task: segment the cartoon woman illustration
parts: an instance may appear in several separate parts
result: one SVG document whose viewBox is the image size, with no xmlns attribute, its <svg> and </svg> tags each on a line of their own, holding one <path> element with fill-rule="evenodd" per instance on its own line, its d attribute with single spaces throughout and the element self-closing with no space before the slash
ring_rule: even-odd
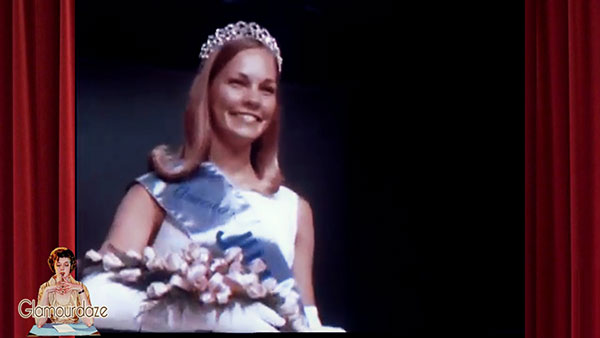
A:
<svg viewBox="0 0 600 338">
<path fill-rule="evenodd" d="M 70 324 L 79 322 L 79 318 L 76 313 L 75 308 L 81 307 L 91 306 L 89 294 L 88 290 L 84 284 L 75 280 L 71 275 L 76 266 L 76 260 L 75 256 L 71 250 L 65 247 L 56 247 L 50 254 L 48 260 L 48 264 L 54 275 L 46 282 L 40 286 L 38 294 L 38 306 L 50 306 L 54 308 L 62 307 L 65 309 L 63 316 L 57 316 L 57 311 L 50 312 L 50 317 L 40 317 L 35 319 L 37 327 L 41 327 L 49 320 L 53 323 L 59 323 Z M 87 317 L 85 315 L 80 319 L 89 327 L 93 325 L 93 317 Z M 71 310 L 65 310 L 71 307 Z"/>
</svg>

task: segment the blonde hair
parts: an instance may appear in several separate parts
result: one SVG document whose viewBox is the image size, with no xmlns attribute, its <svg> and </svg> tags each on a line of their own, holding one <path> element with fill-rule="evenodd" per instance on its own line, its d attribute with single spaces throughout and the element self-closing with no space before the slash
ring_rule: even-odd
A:
<svg viewBox="0 0 600 338">
<path fill-rule="evenodd" d="M 171 153 L 166 145 L 159 145 L 150 152 L 150 165 L 158 176 L 168 181 L 175 181 L 183 179 L 192 173 L 203 162 L 208 160 L 212 132 L 209 96 L 210 87 L 214 78 L 236 54 L 244 50 L 254 48 L 265 48 L 260 42 L 253 39 L 239 39 L 227 43 L 218 51 L 205 60 L 194 80 L 189 93 L 189 99 L 184 115 L 184 143 L 177 153 Z M 283 181 L 283 177 L 278 162 L 278 142 L 280 106 L 278 98 L 273 117 L 264 133 L 251 145 L 250 161 L 260 181 L 260 185 L 255 190 L 264 194 L 273 194 L 278 190 Z M 280 77 L 277 73 L 277 82 Z M 272 62 L 276 62 L 275 57 Z"/>
</svg>

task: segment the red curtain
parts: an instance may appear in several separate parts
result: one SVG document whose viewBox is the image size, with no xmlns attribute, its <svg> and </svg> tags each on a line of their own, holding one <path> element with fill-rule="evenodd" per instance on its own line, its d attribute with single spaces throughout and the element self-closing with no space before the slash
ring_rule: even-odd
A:
<svg viewBox="0 0 600 338">
<path fill-rule="evenodd" d="M 1 232 L 0 236 L 2 277 L 0 316 L 0 337 L 25 337 L 34 323 L 33 319 L 21 319 L 17 313 L 17 305 L 22 298 L 36 299 L 38 287 L 52 275 L 46 261 L 51 250 L 58 246 L 66 246 L 75 251 L 75 124 L 74 53 L 74 0 L 1 0 L 0 7 L 0 180 Z"/>
<path fill-rule="evenodd" d="M 588 0 L 525 0 L 525 39 L 526 172 L 526 337 L 600 337 L 600 2 Z"/>
</svg>

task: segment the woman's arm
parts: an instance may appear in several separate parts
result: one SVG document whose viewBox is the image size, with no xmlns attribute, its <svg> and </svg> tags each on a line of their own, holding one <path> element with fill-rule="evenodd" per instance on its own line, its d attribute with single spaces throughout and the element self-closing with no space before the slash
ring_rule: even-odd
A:
<svg viewBox="0 0 600 338">
<path fill-rule="evenodd" d="M 326 326 L 322 326 L 317 308 L 315 304 L 315 300 L 312 279 L 312 272 L 314 245 L 314 232 L 312 211 L 310 205 L 304 199 L 300 199 L 298 209 L 298 228 L 295 243 L 295 254 L 293 266 L 294 277 L 299 287 L 304 308 L 304 312 L 308 321 L 309 330 L 320 332 L 346 332 L 341 328 Z"/>
<path fill-rule="evenodd" d="M 306 306 L 311 305 L 315 305 L 315 300 L 312 279 L 313 251 L 314 251 L 314 234 L 312 210 L 308 202 L 300 197 L 298 208 L 298 225 L 295 243 L 295 253 L 293 265 L 293 269 L 294 277 L 300 290 L 302 302 Z"/>
<path fill-rule="evenodd" d="M 49 291 L 46 283 L 45 283 L 40 286 L 40 288 L 38 292 L 38 306 L 47 306 L 49 305 L 48 294 Z M 49 319 L 46 317 L 37 317 L 39 318 L 35 318 L 36 325 L 41 328 L 47 321 Z"/>
<path fill-rule="evenodd" d="M 141 253 L 154 237 L 165 215 L 163 210 L 140 184 L 135 184 L 129 190 L 121 202 L 118 208 L 107 238 L 102 246 L 100 251 L 104 253 L 109 251 L 109 245 L 124 252 L 132 249 Z"/>
</svg>

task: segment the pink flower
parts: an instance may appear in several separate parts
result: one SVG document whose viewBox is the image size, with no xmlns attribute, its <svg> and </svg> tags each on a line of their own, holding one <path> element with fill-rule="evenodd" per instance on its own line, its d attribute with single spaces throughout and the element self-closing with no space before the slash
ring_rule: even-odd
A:
<svg viewBox="0 0 600 338">
<path fill-rule="evenodd" d="M 102 260 L 102 255 L 96 251 L 92 249 L 91 249 L 86 252 L 85 257 L 96 263 Z"/>
<path fill-rule="evenodd" d="M 140 261 L 142 260 L 142 256 L 137 251 L 133 250 L 129 250 L 126 252 L 126 256 L 135 260 Z"/>
<path fill-rule="evenodd" d="M 232 293 L 229 287 L 226 286 L 222 288 L 216 295 L 217 302 L 220 304 L 224 304 L 228 302 L 229 298 L 229 295 L 230 297 Z"/>
<path fill-rule="evenodd" d="M 273 291 L 273 293 L 277 294 L 285 299 L 287 296 L 292 290 L 295 284 L 295 282 L 292 278 L 288 278 L 282 282 L 277 285 Z"/>
<path fill-rule="evenodd" d="M 162 257 L 156 256 L 151 260 L 146 263 L 146 265 L 147 269 L 151 271 L 161 270 L 165 269 L 166 264 L 165 260 Z"/>
<path fill-rule="evenodd" d="M 287 302 L 280 306 L 281 313 L 285 316 L 291 316 L 299 312 L 299 307 L 298 303 L 287 303 Z"/>
<path fill-rule="evenodd" d="M 231 272 L 224 276 L 223 283 L 229 287 L 233 293 L 238 293 L 244 291 L 244 287 L 243 286 L 240 282 L 239 280 L 242 275 L 239 273 L 233 273 Z"/>
<path fill-rule="evenodd" d="M 199 298 L 202 303 L 208 304 L 213 303 L 216 301 L 216 297 L 215 296 L 212 292 L 208 291 L 204 292 L 199 296 Z"/>
<path fill-rule="evenodd" d="M 243 252 L 241 248 L 239 247 L 230 247 L 232 248 L 228 248 L 225 252 L 225 259 L 228 263 L 237 262 L 241 262 L 243 259 Z"/>
<path fill-rule="evenodd" d="M 166 267 L 167 271 L 171 272 L 175 272 L 182 271 L 186 269 L 187 269 L 187 264 L 181 255 L 180 255 L 176 253 L 170 253 L 167 258 L 166 263 Z"/>
<path fill-rule="evenodd" d="M 151 247 L 145 247 L 143 251 L 143 262 L 146 263 L 147 263 L 153 260 L 156 256 L 155 250 Z"/>
<path fill-rule="evenodd" d="M 266 265 L 260 258 L 256 258 L 250 262 L 249 267 L 250 271 L 256 274 L 259 274 L 265 270 L 266 270 L 267 266 Z"/>
<path fill-rule="evenodd" d="M 274 291 L 277 285 L 277 281 L 275 278 L 271 277 L 269 277 L 262 281 L 262 284 L 265 288 L 269 294 L 275 293 L 274 292 Z"/>
<path fill-rule="evenodd" d="M 199 263 L 200 264 L 195 264 L 189 267 L 187 271 L 187 275 L 189 279 L 194 279 L 200 276 L 204 276 L 208 273 L 208 268 L 205 264 Z"/>
<path fill-rule="evenodd" d="M 141 270 L 138 268 L 133 268 L 131 269 L 124 269 L 120 271 L 119 272 L 119 276 L 124 280 L 128 282 L 135 282 L 142 274 Z"/>
<path fill-rule="evenodd" d="M 194 259 L 194 262 L 198 262 L 208 264 L 209 262 L 212 258 L 212 256 L 210 252 L 207 248 L 201 247 L 199 247 L 197 255 L 198 257 Z"/>
<path fill-rule="evenodd" d="M 200 291 L 204 291 L 208 285 L 208 281 L 206 277 L 206 273 L 208 270 L 206 266 L 202 264 L 197 264 L 191 266 L 187 271 L 186 276 L 187 282 L 191 284 L 194 288 Z"/>
<path fill-rule="evenodd" d="M 246 287 L 246 290 L 249 297 L 253 299 L 262 298 L 266 296 L 267 292 L 266 288 L 261 284 L 259 283 L 253 283 Z"/>
<path fill-rule="evenodd" d="M 244 268 L 241 262 L 235 261 L 233 261 L 229 266 L 229 273 L 242 273 L 244 272 Z"/>
<path fill-rule="evenodd" d="M 176 286 L 187 291 L 191 291 L 193 286 L 185 279 L 178 275 L 174 274 L 175 275 L 172 275 L 170 279 L 169 284 L 173 286 Z"/>
<path fill-rule="evenodd" d="M 213 272 L 217 272 L 223 274 L 227 273 L 228 268 L 228 264 L 226 260 L 222 258 L 215 258 L 209 269 Z"/>
<path fill-rule="evenodd" d="M 148 287 L 146 291 L 148 298 L 160 298 L 170 290 L 170 287 L 164 283 L 160 282 L 152 282 Z"/>
<path fill-rule="evenodd" d="M 191 242 L 188 246 L 186 250 L 184 255 L 186 259 L 189 263 L 193 263 L 194 261 L 199 259 L 202 253 L 202 248 L 199 243 L 195 242 Z"/>
<path fill-rule="evenodd" d="M 105 255 L 104 255 L 102 259 L 103 265 L 104 270 L 107 271 L 114 269 L 116 269 L 125 266 L 122 262 L 114 253 L 110 252 Z"/>
<path fill-rule="evenodd" d="M 254 284 L 259 283 L 259 280 L 258 275 L 252 273 L 249 273 L 245 274 L 241 274 L 241 275 L 238 279 L 241 284 L 246 288 L 250 285 Z"/>
<path fill-rule="evenodd" d="M 298 293 L 292 290 L 287 295 L 284 302 L 280 307 L 281 311 L 284 315 L 289 316 L 296 315 L 300 313 L 300 310 L 299 306 L 298 301 L 300 297 Z"/>
<path fill-rule="evenodd" d="M 217 272 L 212 275 L 212 276 L 208 282 L 208 285 L 209 291 L 214 292 L 219 291 L 225 287 L 225 286 L 223 282 L 223 277 L 224 276 Z"/>
</svg>

